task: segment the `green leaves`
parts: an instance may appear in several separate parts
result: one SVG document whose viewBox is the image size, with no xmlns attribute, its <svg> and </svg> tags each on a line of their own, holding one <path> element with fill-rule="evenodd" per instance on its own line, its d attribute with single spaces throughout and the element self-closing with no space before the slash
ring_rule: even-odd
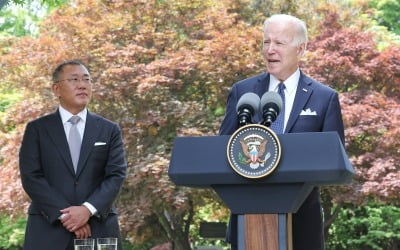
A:
<svg viewBox="0 0 400 250">
<path fill-rule="evenodd" d="M 38 36 L 38 25 L 41 20 L 51 11 L 59 7 L 63 4 L 70 1 L 68 0 L 6 0 L 0 2 L 0 36 L 15 36 L 19 37 L 26 36 Z"/>
<path fill-rule="evenodd" d="M 0 215 L 0 249 L 4 249 L 15 250 L 19 249 L 22 245 L 24 238 L 24 234 L 25 230 L 26 220 L 24 217 L 20 217 L 16 219 L 12 219 L 7 215 Z"/>
<path fill-rule="evenodd" d="M 393 249 L 400 241 L 400 208 L 395 206 L 383 205 L 369 203 L 368 205 L 356 207 L 357 206 L 348 206 L 340 211 L 338 218 L 333 224 L 330 231 L 332 236 L 329 240 L 327 249 L 346 249 L 350 250 L 369 249 L 381 250 L 382 249 Z"/>
<path fill-rule="evenodd" d="M 399 35 L 400 35 L 400 19 L 399 15 L 400 9 L 400 1 L 396 0 L 373 0 L 369 2 L 370 6 L 376 9 L 375 16 L 375 18 L 378 22 L 380 24 L 387 27 L 390 30 Z"/>
</svg>

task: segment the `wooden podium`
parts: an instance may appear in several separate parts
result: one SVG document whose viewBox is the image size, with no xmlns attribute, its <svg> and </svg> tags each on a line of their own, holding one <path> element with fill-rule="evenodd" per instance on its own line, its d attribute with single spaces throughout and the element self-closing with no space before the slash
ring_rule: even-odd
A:
<svg viewBox="0 0 400 250">
<path fill-rule="evenodd" d="M 177 185 L 198 188 L 212 187 L 234 215 L 239 213 L 238 224 L 238 249 L 243 250 L 292 250 L 291 231 L 291 214 L 296 212 L 310 192 L 315 186 L 334 185 L 349 183 L 354 175 L 354 171 L 341 142 L 336 132 L 321 132 L 319 133 L 293 133 L 278 135 L 282 149 L 281 159 L 276 169 L 268 176 L 257 179 L 246 178 L 236 173 L 229 164 L 226 154 L 227 146 L 230 136 L 180 137 L 175 138 L 168 174 L 172 181 Z"/>
</svg>

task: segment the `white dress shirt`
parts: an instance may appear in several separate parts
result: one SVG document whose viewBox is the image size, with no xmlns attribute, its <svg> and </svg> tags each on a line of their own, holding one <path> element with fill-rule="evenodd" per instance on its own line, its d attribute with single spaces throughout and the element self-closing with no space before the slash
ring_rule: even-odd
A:
<svg viewBox="0 0 400 250">
<path fill-rule="evenodd" d="M 285 110 L 284 125 L 283 132 L 286 128 L 286 127 L 293 105 L 295 97 L 296 91 L 300 77 L 300 71 L 298 67 L 297 70 L 287 79 L 283 82 L 285 85 L 284 94 L 285 92 Z M 278 92 L 278 85 L 279 85 L 281 81 L 277 79 L 277 78 L 270 74 L 270 82 L 268 91 L 271 91 Z"/>
<path fill-rule="evenodd" d="M 67 139 L 69 134 L 70 128 L 71 130 L 72 123 L 67 121 L 74 115 L 68 111 L 60 105 L 59 106 L 59 111 L 62 121 L 64 128 L 65 134 Z M 77 114 L 80 118 L 79 123 L 78 121 L 77 127 L 81 140 L 83 139 L 83 135 L 84 133 L 87 116 L 87 110 L 86 108 Z M 92 215 L 94 215 L 97 211 L 97 209 L 91 204 L 87 202 L 83 202 L 85 203 L 81 204 L 88 208 Z"/>
</svg>

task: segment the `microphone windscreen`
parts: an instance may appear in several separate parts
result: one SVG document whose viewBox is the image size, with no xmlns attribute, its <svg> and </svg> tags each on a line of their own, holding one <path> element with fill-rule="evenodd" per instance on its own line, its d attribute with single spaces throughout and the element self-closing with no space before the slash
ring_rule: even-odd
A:
<svg viewBox="0 0 400 250">
<path fill-rule="evenodd" d="M 281 96 L 277 93 L 273 91 L 268 91 L 262 96 L 260 104 L 261 104 L 261 108 L 263 109 L 266 104 L 268 104 L 273 103 L 277 105 L 279 109 L 278 112 L 279 114 L 282 108 L 282 100 Z"/>
<path fill-rule="evenodd" d="M 250 93 L 245 93 L 245 94 L 241 96 L 236 106 L 236 111 L 238 111 L 243 108 L 245 107 L 248 108 L 252 108 L 252 110 L 253 114 L 257 112 L 258 112 L 259 107 L 260 103 L 260 99 L 258 95 L 254 93 L 248 92 Z"/>
</svg>

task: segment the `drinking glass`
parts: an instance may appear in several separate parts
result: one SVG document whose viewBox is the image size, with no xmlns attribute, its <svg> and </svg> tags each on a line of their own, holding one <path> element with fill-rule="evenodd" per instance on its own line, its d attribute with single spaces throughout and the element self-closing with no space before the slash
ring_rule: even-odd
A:
<svg viewBox="0 0 400 250">
<path fill-rule="evenodd" d="M 97 241 L 97 250 L 117 250 L 117 238 L 98 238 Z"/>
<path fill-rule="evenodd" d="M 96 239 L 89 238 L 87 239 L 74 239 L 74 250 L 94 250 L 95 240 Z"/>
</svg>

